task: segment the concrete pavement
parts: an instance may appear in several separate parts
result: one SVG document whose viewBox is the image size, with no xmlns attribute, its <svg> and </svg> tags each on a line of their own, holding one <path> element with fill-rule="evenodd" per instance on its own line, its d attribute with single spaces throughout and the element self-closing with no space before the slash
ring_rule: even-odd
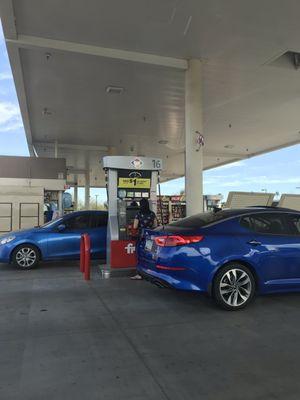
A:
<svg viewBox="0 0 300 400">
<path fill-rule="evenodd" d="M 300 358 L 300 323 L 299 314 L 300 294 L 260 297 L 247 310 L 231 313 L 217 309 L 210 300 L 192 293 L 184 293 L 158 288 L 146 282 L 131 281 L 127 278 L 102 279 L 94 268 L 93 279 L 90 283 L 83 282 L 77 267 L 71 264 L 45 264 L 36 270 L 25 272 L 15 270 L 12 266 L 0 265 L 0 400 L 46 400 L 50 399 L 63 400 L 128 400 L 199 400 L 239 400 L 298 399 L 300 390 L 299 374 Z"/>
</svg>

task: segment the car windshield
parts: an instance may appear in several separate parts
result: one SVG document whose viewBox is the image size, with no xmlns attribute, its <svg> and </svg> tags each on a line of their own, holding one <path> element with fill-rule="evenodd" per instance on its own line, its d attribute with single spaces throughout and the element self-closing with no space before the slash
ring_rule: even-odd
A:
<svg viewBox="0 0 300 400">
<path fill-rule="evenodd" d="M 210 224 L 236 215 L 236 211 L 232 210 L 221 210 L 223 211 L 213 212 L 207 212 L 194 215 L 190 217 L 187 217 L 172 223 L 168 225 L 171 227 L 194 228 L 204 227 Z"/>
<path fill-rule="evenodd" d="M 45 224 L 40 226 L 40 228 L 50 228 L 58 223 L 62 222 L 63 220 L 62 216 L 61 218 L 56 219 L 46 223 Z"/>
</svg>

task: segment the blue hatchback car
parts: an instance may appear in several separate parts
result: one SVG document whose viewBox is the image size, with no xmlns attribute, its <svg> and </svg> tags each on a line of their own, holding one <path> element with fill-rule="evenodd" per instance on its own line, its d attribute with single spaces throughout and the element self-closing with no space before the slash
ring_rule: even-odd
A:
<svg viewBox="0 0 300 400">
<path fill-rule="evenodd" d="M 138 269 L 144 277 L 159 285 L 168 286 L 178 289 L 205 292 L 211 295 L 219 305 L 228 310 L 238 310 L 248 305 L 256 293 L 264 294 L 268 293 L 300 291 L 300 212 L 287 209 L 267 207 L 250 207 L 245 209 L 225 210 L 214 213 L 205 213 L 186 218 L 162 228 L 145 231 L 138 248 L 139 256 Z"/>
<path fill-rule="evenodd" d="M 68 214 L 63 217 L 48 223 L 40 227 L 11 232 L 7 234 L 0 236 L 0 262 L 5 263 L 12 263 L 22 269 L 29 269 L 37 266 L 40 260 L 73 259 L 79 259 L 80 255 L 80 238 L 83 233 L 89 233 L 91 240 L 91 258 L 105 258 L 106 252 L 107 212 L 103 211 L 79 211 Z"/>
</svg>

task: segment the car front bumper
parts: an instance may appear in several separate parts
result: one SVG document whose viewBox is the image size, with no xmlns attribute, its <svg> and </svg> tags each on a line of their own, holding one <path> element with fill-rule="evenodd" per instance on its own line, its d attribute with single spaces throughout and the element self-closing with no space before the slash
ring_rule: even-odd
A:
<svg viewBox="0 0 300 400">
<path fill-rule="evenodd" d="M 8 263 L 10 262 L 10 258 L 11 252 L 13 248 L 8 242 L 8 244 L 0 245 L 0 263 Z"/>
</svg>

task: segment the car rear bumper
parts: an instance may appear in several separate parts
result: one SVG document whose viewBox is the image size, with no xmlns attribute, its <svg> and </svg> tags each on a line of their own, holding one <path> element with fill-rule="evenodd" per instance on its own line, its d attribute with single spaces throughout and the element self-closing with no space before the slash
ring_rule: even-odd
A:
<svg viewBox="0 0 300 400">
<path fill-rule="evenodd" d="M 153 268 L 144 267 L 140 262 L 137 267 L 138 272 L 147 280 L 162 287 L 171 287 L 179 290 L 194 291 L 206 292 L 206 289 L 201 285 L 193 283 L 193 279 L 189 279 L 187 271 L 168 271 L 168 273 L 162 272 Z"/>
<path fill-rule="evenodd" d="M 158 287 L 171 288 L 173 287 L 168 283 L 168 282 L 157 277 L 152 275 L 145 272 L 143 271 L 145 270 L 138 269 L 138 270 L 140 274 L 143 278 L 144 279 L 158 286 Z"/>
</svg>

